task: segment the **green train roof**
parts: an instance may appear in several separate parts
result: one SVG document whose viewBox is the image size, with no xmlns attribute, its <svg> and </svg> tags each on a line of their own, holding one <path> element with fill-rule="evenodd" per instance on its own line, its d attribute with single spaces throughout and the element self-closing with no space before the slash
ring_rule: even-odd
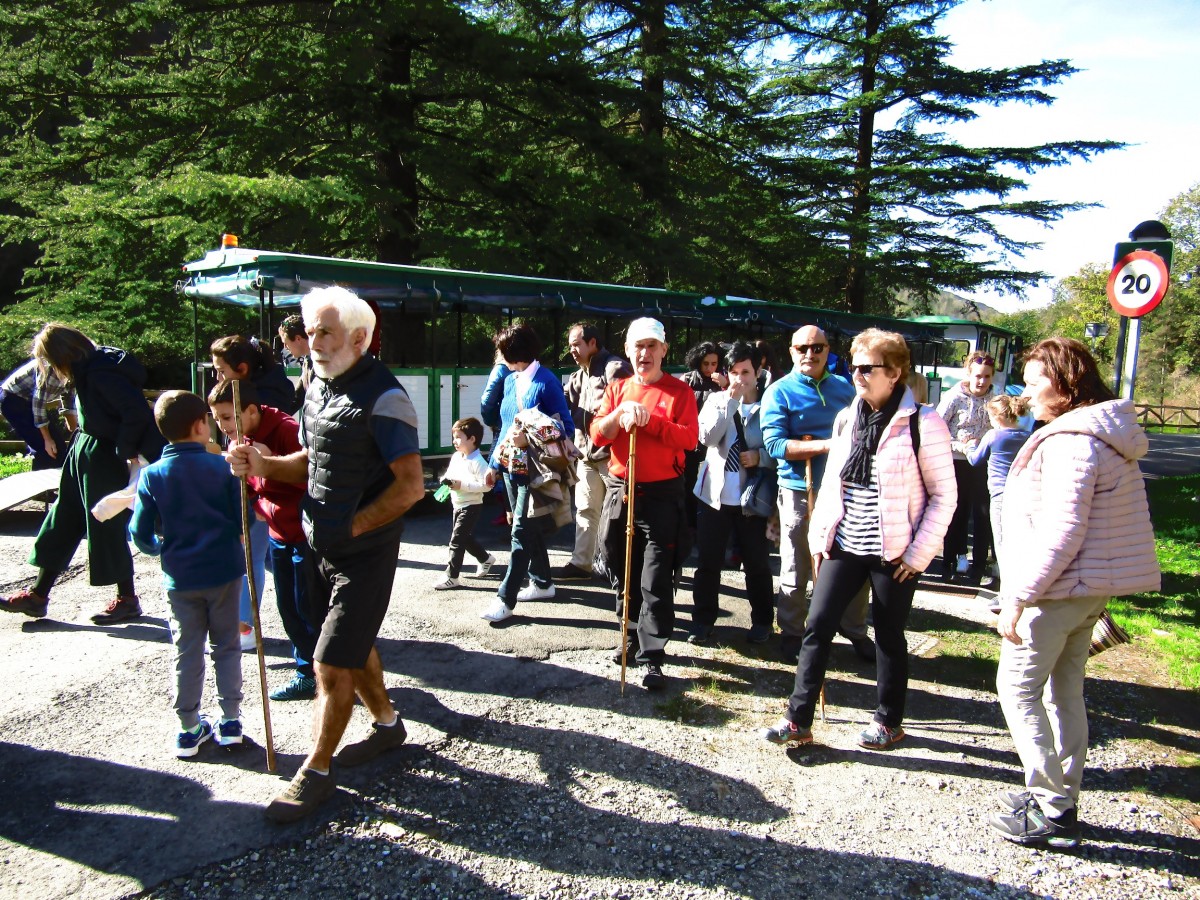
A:
<svg viewBox="0 0 1200 900">
<path fill-rule="evenodd" d="M 177 286 L 183 296 L 257 308 L 268 294 L 274 307 L 298 306 L 302 296 L 314 288 L 339 284 L 382 307 L 438 316 L 458 311 L 483 313 L 567 310 L 596 316 L 631 318 L 640 315 L 696 321 L 708 327 L 724 324 L 775 331 L 793 331 L 805 325 L 816 325 L 832 335 L 852 335 L 871 326 L 900 332 L 912 341 L 937 341 L 944 329 L 937 323 L 861 315 L 749 298 L 674 291 L 663 289 L 479 272 L 326 257 L 242 248 L 221 248 L 181 267 L 185 277 Z"/>
</svg>

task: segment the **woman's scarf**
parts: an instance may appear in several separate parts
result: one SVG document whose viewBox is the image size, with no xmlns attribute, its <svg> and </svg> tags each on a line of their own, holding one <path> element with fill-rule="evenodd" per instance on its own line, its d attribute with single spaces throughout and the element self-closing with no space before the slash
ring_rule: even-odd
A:
<svg viewBox="0 0 1200 900">
<path fill-rule="evenodd" d="M 841 478 L 844 483 L 866 486 L 870 483 L 873 460 L 882 436 L 883 430 L 896 414 L 906 386 L 899 381 L 886 403 L 876 412 L 867 402 L 860 400 L 854 424 L 849 454 L 841 472 Z"/>
</svg>

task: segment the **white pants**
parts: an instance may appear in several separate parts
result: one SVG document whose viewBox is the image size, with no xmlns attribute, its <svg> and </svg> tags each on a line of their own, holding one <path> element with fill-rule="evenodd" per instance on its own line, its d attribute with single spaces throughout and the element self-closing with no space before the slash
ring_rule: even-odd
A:
<svg viewBox="0 0 1200 900">
<path fill-rule="evenodd" d="M 575 544 L 570 563 L 578 568 L 589 572 L 593 570 L 597 547 L 597 529 L 606 489 L 603 478 L 608 472 L 608 459 L 597 461 L 581 459 L 576 462 L 578 479 L 575 489 L 575 502 L 577 511 Z"/>
<path fill-rule="evenodd" d="M 1015 630 L 1023 643 L 1019 645 L 1003 639 L 996 682 L 1000 703 L 1025 772 L 1025 784 L 1046 814 L 1056 817 L 1077 806 L 1087 751 L 1088 727 L 1084 697 L 1084 678 L 1093 627 L 1109 599 L 1089 597 L 1048 600 L 1024 610 Z"/>
</svg>

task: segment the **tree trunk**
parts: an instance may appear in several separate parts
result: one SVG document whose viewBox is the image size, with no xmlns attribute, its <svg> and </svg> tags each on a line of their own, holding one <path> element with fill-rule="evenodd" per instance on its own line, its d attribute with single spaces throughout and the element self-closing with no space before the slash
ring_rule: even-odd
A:
<svg viewBox="0 0 1200 900">
<path fill-rule="evenodd" d="M 668 173 L 665 149 L 665 132 L 666 128 L 665 97 L 666 3 L 661 0 L 650 0 L 643 4 L 641 27 L 642 69 L 639 126 L 644 153 L 644 160 L 637 178 L 637 185 L 648 221 L 652 223 L 651 236 L 644 262 L 646 283 L 653 286 L 664 285 L 666 278 L 666 266 L 663 260 L 663 228 L 667 227 L 664 203 L 667 192 Z"/>
<path fill-rule="evenodd" d="M 875 119 L 875 110 L 869 106 L 859 109 L 856 155 L 848 221 L 848 250 L 846 292 L 846 302 L 848 311 L 861 314 L 866 311 L 868 251 L 870 232 L 872 173 Z M 876 90 L 876 69 L 878 57 L 872 43 L 880 29 L 882 16 L 877 0 L 868 0 L 864 5 L 864 31 L 861 37 L 863 52 L 860 71 L 860 98 Z"/>
<path fill-rule="evenodd" d="M 412 44 L 403 36 L 393 36 L 388 40 L 382 64 L 380 110 L 382 117 L 381 146 L 377 154 L 377 166 L 380 174 L 379 229 L 377 252 L 379 261 L 404 264 L 417 263 L 420 243 L 418 223 L 418 177 L 414 161 L 412 136 L 416 134 L 417 106 L 412 94 Z"/>
</svg>

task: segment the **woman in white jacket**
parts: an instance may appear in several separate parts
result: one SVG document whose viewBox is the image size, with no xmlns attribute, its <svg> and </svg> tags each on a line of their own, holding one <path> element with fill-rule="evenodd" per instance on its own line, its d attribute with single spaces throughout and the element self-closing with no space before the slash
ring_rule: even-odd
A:
<svg viewBox="0 0 1200 900">
<path fill-rule="evenodd" d="M 878 704 L 872 723 L 860 734 L 859 746 L 884 751 L 905 737 L 902 727 L 908 676 L 905 628 L 919 576 L 937 553 L 955 510 L 957 496 L 949 430 L 934 409 L 917 405 L 905 383 L 911 361 L 907 345 L 900 334 L 868 329 L 853 339 L 851 370 L 857 397 L 835 420 L 829 459 L 810 526 L 809 541 L 814 554 L 815 585 L 787 716 L 760 735 L 774 744 L 795 745 L 812 743 L 811 723 L 825 673 L 831 645 L 843 612 L 868 579 L 873 589 L 872 611 L 877 652 Z"/>
<path fill-rule="evenodd" d="M 997 681 L 1000 703 L 1025 772 L 1026 791 L 1005 791 L 1000 798 L 1006 812 L 990 816 L 989 823 L 1005 838 L 1023 844 L 1069 847 L 1078 843 L 1077 807 L 1087 751 L 1088 730 L 1084 697 L 1084 672 L 1094 625 L 1112 596 L 1160 589 L 1160 575 L 1143 479 L 1137 463 L 1149 446 L 1131 402 L 1114 398 L 1086 347 L 1077 340 L 1054 338 L 1037 343 L 1025 358 L 1025 394 L 1035 418 L 1048 424 L 1033 434 L 1015 458 L 1006 483 L 1002 528 L 1005 538 L 999 631 L 1003 637 Z"/>
<path fill-rule="evenodd" d="M 770 639 L 774 614 L 774 598 L 765 517 L 744 514 L 740 501 L 750 478 L 762 468 L 774 469 L 777 463 L 765 450 L 761 429 L 756 348 L 739 341 L 730 348 L 725 359 L 730 384 L 726 390 L 711 393 L 699 413 L 699 439 L 706 455 L 699 469 L 694 494 L 698 498 L 697 527 L 698 564 L 693 581 L 693 617 L 688 643 L 703 644 L 710 639 L 719 610 L 718 602 L 724 558 L 731 531 L 738 536 L 753 624 L 746 637 L 750 643 L 762 643 Z"/>
</svg>

